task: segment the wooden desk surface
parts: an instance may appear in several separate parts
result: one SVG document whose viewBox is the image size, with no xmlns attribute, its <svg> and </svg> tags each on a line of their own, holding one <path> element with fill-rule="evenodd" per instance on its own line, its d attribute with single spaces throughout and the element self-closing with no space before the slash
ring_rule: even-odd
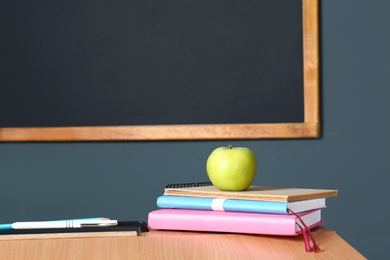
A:
<svg viewBox="0 0 390 260">
<path fill-rule="evenodd" d="M 56 259 L 143 259 L 151 260 L 160 259 L 203 259 L 222 260 L 237 259 L 329 259 L 366 259 L 358 252 L 334 232 L 323 227 L 319 227 L 312 231 L 321 249 L 320 253 L 306 253 L 302 236 L 294 237 L 261 236 L 257 235 L 208 233 L 194 232 L 152 231 L 136 236 L 85 238 L 29 239 L 11 239 L 4 236 L 0 238 L 0 259 L 14 260 L 23 259 L 35 260 Z"/>
</svg>

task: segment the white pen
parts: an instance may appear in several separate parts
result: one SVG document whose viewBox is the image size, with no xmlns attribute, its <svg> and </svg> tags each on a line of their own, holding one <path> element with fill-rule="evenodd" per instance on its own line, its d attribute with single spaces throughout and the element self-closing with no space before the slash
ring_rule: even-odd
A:
<svg viewBox="0 0 390 260">
<path fill-rule="evenodd" d="M 12 224 L 12 229 L 38 229 L 59 228 L 72 228 L 95 227 L 114 226 L 118 225 L 118 224 L 117 220 L 69 220 L 65 221 L 46 221 L 24 222 L 16 222 Z"/>
</svg>

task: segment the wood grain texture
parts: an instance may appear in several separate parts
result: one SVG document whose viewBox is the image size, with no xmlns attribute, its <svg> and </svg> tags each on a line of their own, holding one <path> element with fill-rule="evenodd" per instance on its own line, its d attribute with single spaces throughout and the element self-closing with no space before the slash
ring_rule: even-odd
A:
<svg viewBox="0 0 390 260">
<path fill-rule="evenodd" d="M 0 241 L 4 240 L 8 241 L 13 240 L 29 240 L 52 239 L 58 239 L 81 238 L 97 238 L 120 237 L 137 236 L 137 232 L 135 231 L 116 231 L 112 232 L 90 232 L 68 233 L 58 233 L 36 234 L 28 234 L 8 235 L 4 235 L 0 236 Z"/>
<path fill-rule="evenodd" d="M 231 125 L 227 124 L 213 125 L 171 125 L 149 126 L 129 126 L 87 127 L 70 127 L 36 128 L 0 128 L 0 141 L 120 141 L 165 140 L 190 140 L 197 139 L 208 140 L 231 139 L 249 139 L 272 138 L 308 138 L 318 136 L 318 123 L 292 123 L 290 124 L 239 124 Z"/>
<path fill-rule="evenodd" d="M 320 118 L 319 99 L 320 101 L 319 92 L 319 59 L 320 61 L 319 52 L 319 13 L 318 0 L 303 0 L 303 24 L 304 42 L 303 40 L 304 48 L 304 99 L 305 121 L 306 123 L 313 122 L 319 122 Z"/>
<path fill-rule="evenodd" d="M 39 260 L 52 259 L 98 259 L 156 259 L 196 259 L 209 260 L 222 259 L 226 260 L 245 259 L 364 259 L 364 257 L 334 232 L 320 226 L 312 231 L 321 249 L 320 253 L 306 252 L 302 236 L 292 237 L 265 236 L 253 235 L 207 233 L 197 232 L 185 232 L 155 231 L 144 233 L 136 237 L 99 238 L 67 239 L 15 240 L 8 241 L 0 239 L 0 259 L 10 259 L 17 260 L 22 259 Z"/>
</svg>

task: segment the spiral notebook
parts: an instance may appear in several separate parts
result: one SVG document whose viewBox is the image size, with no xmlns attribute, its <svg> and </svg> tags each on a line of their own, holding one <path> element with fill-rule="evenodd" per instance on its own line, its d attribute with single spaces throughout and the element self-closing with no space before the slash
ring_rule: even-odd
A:
<svg viewBox="0 0 390 260">
<path fill-rule="evenodd" d="M 197 197 L 222 198 L 227 199 L 237 199 L 256 200 L 271 201 L 288 202 L 311 199 L 337 196 L 339 190 L 327 189 L 295 188 L 280 187 L 250 186 L 246 191 L 222 191 L 213 186 L 211 182 L 198 182 L 194 183 L 169 184 L 165 187 L 164 194 L 165 195 L 188 196 Z"/>
</svg>

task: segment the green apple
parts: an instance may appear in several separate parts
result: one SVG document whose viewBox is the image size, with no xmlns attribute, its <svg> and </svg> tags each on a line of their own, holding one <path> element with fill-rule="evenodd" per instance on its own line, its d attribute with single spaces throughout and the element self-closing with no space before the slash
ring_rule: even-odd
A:
<svg viewBox="0 0 390 260">
<path fill-rule="evenodd" d="M 233 147 L 230 145 L 227 147 L 220 147 L 215 149 L 209 156 L 206 163 L 206 170 L 209 178 L 215 187 L 221 190 L 228 191 L 242 191 L 247 189 L 252 183 L 256 175 L 257 164 L 255 155 L 249 148 L 241 147 Z"/>
</svg>

